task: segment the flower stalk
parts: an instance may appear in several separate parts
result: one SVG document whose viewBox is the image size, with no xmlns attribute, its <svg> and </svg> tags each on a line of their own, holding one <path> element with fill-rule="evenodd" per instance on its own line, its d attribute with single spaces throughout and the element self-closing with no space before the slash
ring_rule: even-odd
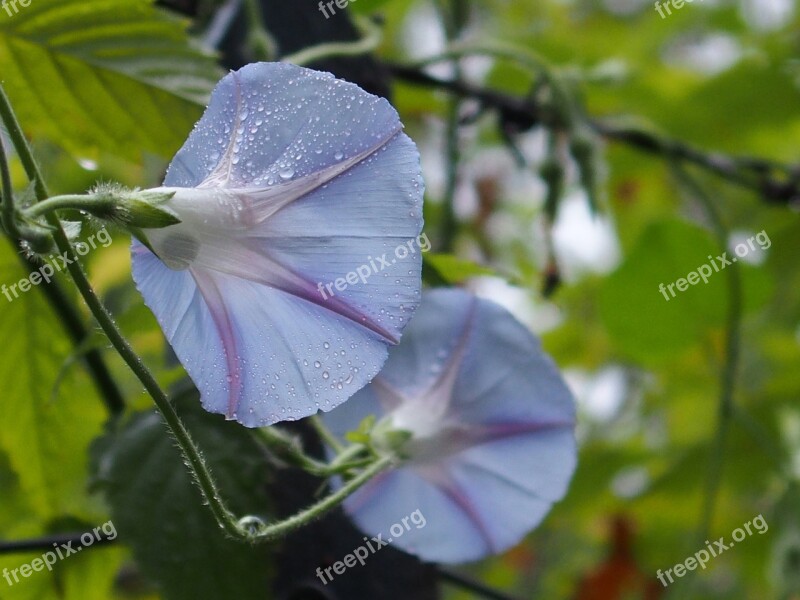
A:
<svg viewBox="0 0 800 600">
<path fill-rule="evenodd" d="M 189 468 L 218 524 L 231 537 L 253 543 L 275 539 L 317 518 L 338 505 L 350 494 L 392 464 L 392 457 L 384 457 L 373 462 L 338 490 L 310 507 L 282 521 L 267 526 L 258 518 L 247 516 L 239 520 L 227 506 L 213 477 L 197 445 L 169 399 L 151 372 L 116 325 L 112 316 L 98 298 L 78 260 L 71 260 L 67 268 L 80 294 L 111 344 L 142 384 L 160 411 L 169 430 L 177 442 Z M 87 207 L 107 209 L 110 205 L 108 197 L 103 197 L 98 205 L 97 195 L 80 195 L 58 196 L 50 198 L 32 151 L 22 132 L 4 89 L 0 86 L 0 119 L 5 124 L 28 177 L 34 184 L 35 195 L 39 203 L 26 213 L 29 218 L 44 217 L 59 251 L 66 257 L 75 258 L 69 240 L 55 211 L 66 209 L 87 210 Z M 10 180 L 3 175 L 3 208 L 5 217 L 10 198 Z"/>
</svg>

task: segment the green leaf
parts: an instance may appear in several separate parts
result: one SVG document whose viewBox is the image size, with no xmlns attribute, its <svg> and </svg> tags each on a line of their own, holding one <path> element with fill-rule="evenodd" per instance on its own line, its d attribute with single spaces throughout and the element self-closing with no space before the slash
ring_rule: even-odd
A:
<svg viewBox="0 0 800 600">
<path fill-rule="evenodd" d="M 158 414 L 148 411 L 132 418 L 122 430 L 100 439 L 93 452 L 98 482 L 111 506 L 113 521 L 122 541 L 130 545 L 143 572 L 158 584 L 167 599 L 234 598 L 243 600 L 264 598 L 269 582 L 269 549 L 265 546 L 252 546 L 227 538 L 217 524 L 187 470 L 179 451 Z M 262 451 L 244 428 L 203 410 L 195 394 L 176 404 L 212 471 L 231 509 L 239 516 L 256 515 L 266 519 L 267 506 L 265 494 L 269 470 Z"/>
<path fill-rule="evenodd" d="M 111 597 L 119 570 L 128 554 L 122 547 L 102 546 L 87 549 L 77 556 L 70 556 L 69 559 L 57 564 L 56 569 L 63 572 L 62 583 L 64 591 L 63 598 L 67 600 L 106 600 Z"/>
<path fill-rule="evenodd" d="M 15 249 L 5 241 L 0 246 L 0 270 L 4 292 L 0 297 L 0 337 L 3 341 L 3 352 L 0 356 L 0 379 L 3 383 L 3 391 L 0 395 L 0 412 L 3 416 L 3 426 L 0 430 L 0 446 L 7 454 L 9 463 L 18 478 L 18 484 L 28 503 L 27 509 L 44 521 L 63 514 L 69 514 L 93 522 L 97 517 L 97 512 L 87 500 L 85 492 L 86 478 L 86 453 L 90 443 L 101 431 L 106 412 L 87 375 L 81 369 L 72 369 L 58 382 L 60 367 L 71 354 L 72 346 L 62 326 L 54 316 L 39 290 L 34 286 L 26 292 L 20 292 L 19 282 L 27 277 L 27 272 L 21 266 Z M 42 280 L 38 286 L 48 285 Z"/>
<path fill-rule="evenodd" d="M 727 280 L 734 266 L 724 266 L 719 258 L 723 253 L 706 230 L 688 222 L 671 219 L 656 222 L 647 228 L 620 267 L 604 282 L 600 296 L 601 316 L 609 332 L 622 351 L 640 359 L 658 361 L 696 344 L 710 329 L 722 327 L 726 321 L 729 300 Z M 764 270 L 739 263 L 734 267 L 740 269 L 745 310 L 751 310 L 766 301 L 772 282 Z M 694 285 L 686 281 L 689 275 L 702 269 L 707 273 L 705 283 L 701 276 Z M 738 262 L 734 253 L 725 249 L 727 261 Z M 681 291 L 677 284 L 680 279 L 685 290 Z"/>
<path fill-rule="evenodd" d="M 424 255 L 424 261 L 434 268 L 445 281 L 452 284 L 462 282 L 469 278 L 479 276 L 497 276 L 496 272 L 489 268 L 451 254 L 438 254 L 428 253 Z"/>
<path fill-rule="evenodd" d="M 701 265 L 709 263 L 709 255 L 715 256 L 720 254 L 710 234 L 696 226 L 679 220 L 663 220 L 655 223 L 646 230 L 623 263 L 604 283 L 600 297 L 601 315 L 609 331 L 622 350 L 634 356 L 658 359 L 671 355 L 697 342 L 702 332 L 708 327 L 723 325 L 727 304 L 725 278 L 729 275 L 723 272 L 712 274 L 705 285 L 702 281 L 681 292 L 673 284 L 674 298 L 667 288 L 667 299 L 659 289 L 659 285 L 669 286 Z"/>
<path fill-rule="evenodd" d="M 200 115 L 208 94 L 219 76 L 211 56 L 192 45 L 185 31 L 185 22 L 154 6 L 150 0 L 36 0 L 12 15 L 0 10 L 0 62 L 3 66 L 3 83 L 24 126 L 37 134 L 50 138 L 78 157 L 95 157 L 101 150 L 136 161 L 143 150 L 170 158 L 181 144 Z"/>
<path fill-rule="evenodd" d="M 128 553 L 122 547 L 105 545 L 83 549 L 79 554 L 74 554 L 56 562 L 51 570 L 31 571 L 26 579 L 18 571 L 16 582 L 12 571 L 41 557 L 48 550 L 44 548 L 34 552 L 0 556 L 0 571 L 8 569 L 10 579 L 13 585 L 9 587 L 5 578 L 0 578 L 3 600 L 107 600 L 114 597 L 113 592 L 119 570 Z M 94 525 L 87 525 L 85 531 L 91 531 Z"/>
</svg>

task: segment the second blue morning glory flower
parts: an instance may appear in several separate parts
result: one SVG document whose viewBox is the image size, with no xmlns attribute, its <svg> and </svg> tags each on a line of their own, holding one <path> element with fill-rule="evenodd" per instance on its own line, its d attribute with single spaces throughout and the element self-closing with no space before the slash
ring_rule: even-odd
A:
<svg viewBox="0 0 800 600">
<path fill-rule="evenodd" d="M 411 511 L 421 511 L 428 524 L 393 540 L 393 544 L 430 562 L 457 563 L 475 560 L 507 550 L 541 522 L 553 504 L 564 496 L 576 464 L 575 407 L 573 397 L 552 360 L 542 350 L 538 340 L 504 308 L 460 290 L 435 290 L 426 294 L 400 345 L 392 349 L 385 367 L 375 379 L 345 404 L 325 415 L 325 421 L 338 436 L 354 430 L 371 414 L 379 419 L 372 436 L 377 445 L 401 456 L 399 467 L 379 475 L 346 499 L 343 507 L 363 532 L 372 536 Z"/>
</svg>

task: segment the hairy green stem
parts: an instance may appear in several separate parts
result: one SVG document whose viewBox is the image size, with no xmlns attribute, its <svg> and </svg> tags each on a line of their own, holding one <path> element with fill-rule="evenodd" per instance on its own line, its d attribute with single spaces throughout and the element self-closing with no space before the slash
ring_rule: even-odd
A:
<svg viewBox="0 0 800 600">
<path fill-rule="evenodd" d="M 298 437 L 286 432 L 275 426 L 261 428 L 254 430 L 257 436 L 271 449 L 294 466 L 297 466 L 312 474 L 322 476 L 328 473 L 328 465 L 305 454 L 302 449 L 301 441 Z"/>
<path fill-rule="evenodd" d="M 110 210 L 114 208 L 114 198 L 110 196 L 101 196 L 97 194 L 73 194 L 54 196 L 40 201 L 26 210 L 25 212 L 28 217 L 34 219 L 48 214 L 58 210 L 67 210 L 90 211 L 95 210 L 101 205 Z"/>
<path fill-rule="evenodd" d="M 20 237 L 19 232 L 16 227 L 15 210 L 11 180 L 8 163 L 3 140 L 0 134 L 0 177 L 2 185 L 0 189 L 0 200 L 2 203 L 2 222 L 5 229 L 9 236 L 16 238 Z"/>
<path fill-rule="evenodd" d="M 255 432 L 262 442 L 282 458 L 291 464 L 319 477 L 327 477 L 337 474 L 368 466 L 374 462 L 374 456 L 365 457 L 361 456 L 369 450 L 366 446 L 359 444 L 353 444 L 347 447 L 342 447 L 340 443 L 335 449 L 338 454 L 330 463 L 319 461 L 307 455 L 303 450 L 300 438 L 274 426 L 256 429 Z"/>
<path fill-rule="evenodd" d="M 338 490 L 306 509 L 275 524 L 262 526 L 253 536 L 253 541 L 269 541 L 287 534 L 310 522 L 319 518 L 332 509 L 337 507 L 350 495 L 364 485 L 374 477 L 393 465 L 395 458 L 390 456 L 385 456 L 372 463 L 357 475 L 348 481 Z"/>
<path fill-rule="evenodd" d="M 319 415 L 312 415 L 309 419 L 309 421 L 323 442 L 340 454 L 345 448 L 338 438 L 328 429 L 322 420 Z"/>
<path fill-rule="evenodd" d="M 36 197 L 41 200 L 47 199 L 48 193 L 42 177 L 26 139 L 23 134 L 4 89 L 0 83 L 0 119 L 5 125 L 29 180 L 33 181 Z M 58 282 L 54 281 L 48 285 L 39 287 L 58 316 L 74 344 L 79 346 L 90 335 L 78 312 Z M 116 417 L 124 411 L 124 400 L 120 391 L 99 351 L 95 349 L 86 353 L 87 368 L 110 413 Z M 60 251 L 69 255 L 71 251 L 71 246 L 59 222 L 53 218 L 50 224 L 55 226 L 54 237 Z M 11 202 L 10 190 L 10 179 L 6 179 L 8 172 L 7 163 L 4 155 L 0 163 L 4 163 L 2 174 L 4 181 L 4 193 L 10 206 Z M 71 275 L 88 281 L 77 260 L 73 260 L 73 264 L 68 265 Z M 31 274 L 35 269 L 33 264 L 21 257 L 24 266 Z M 17 247 L 20 240 L 12 235 L 12 240 Z M 6 200 L 3 208 L 6 210 Z"/>
<path fill-rule="evenodd" d="M 225 532 L 233 537 L 253 542 L 271 539 L 299 527 L 341 503 L 349 494 L 392 463 L 391 457 L 382 458 L 372 464 L 337 491 L 311 507 L 285 520 L 269 526 L 261 524 L 253 531 L 249 525 L 253 520 L 249 516 L 239 521 L 225 504 L 214 479 L 190 433 L 155 378 L 118 328 L 111 315 L 96 295 L 78 261 L 67 266 L 74 282 L 89 309 L 112 345 L 140 381 L 159 409 L 169 430 L 176 440 L 203 495 L 218 523 Z M 30 177 L 35 183 L 37 197 L 43 201 L 47 199 L 47 192 L 30 148 L 20 130 L 8 100 L 0 85 L 0 116 L 10 130 L 15 128 L 16 134 L 11 137 L 17 146 L 17 151 Z M 71 258 L 72 249 L 58 219 L 51 211 L 47 216 L 58 250 Z"/>
<path fill-rule="evenodd" d="M 252 522 L 251 518 L 242 519 L 242 524 L 237 526 L 238 536 L 247 538 L 250 542 L 265 542 L 277 539 L 323 516 L 329 511 L 339 506 L 342 502 L 347 497 L 383 471 L 392 466 L 393 458 L 385 457 L 374 462 L 355 477 L 346 483 L 338 490 L 311 506 L 288 518 L 271 525 L 260 524 L 255 531 L 247 532 L 248 526 L 243 523 Z M 33 539 L 14 541 L 0 541 L 0 555 L 34 551 L 41 548 L 50 548 L 54 543 L 74 541 L 79 541 L 79 534 L 62 534 Z M 114 543 L 114 540 L 100 540 L 97 545 Z"/>
<path fill-rule="evenodd" d="M 168 427 L 178 443 L 211 510 L 218 522 L 225 531 L 235 537 L 245 537 L 234 516 L 224 504 L 213 479 L 197 447 L 174 408 L 154 377 L 117 327 L 112 316 L 102 304 L 92 288 L 78 261 L 74 260 L 67 267 L 79 292 L 108 339 L 151 396 L 162 414 Z M 11 134 L 21 160 L 29 176 L 34 182 L 37 198 L 45 201 L 48 194 L 34 157 L 19 127 L 4 91 L 0 85 L 0 114 Z M 54 229 L 53 237 L 60 252 L 72 258 L 72 249 L 58 219 L 52 214 L 47 214 L 47 221 Z"/>
</svg>

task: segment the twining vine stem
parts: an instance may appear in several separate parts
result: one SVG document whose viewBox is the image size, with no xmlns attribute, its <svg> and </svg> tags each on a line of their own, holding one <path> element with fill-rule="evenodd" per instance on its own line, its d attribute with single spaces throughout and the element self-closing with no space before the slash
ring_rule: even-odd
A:
<svg viewBox="0 0 800 600">
<path fill-rule="evenodd" d="M 310 507 L 283 521 L 269 525 L 254 517 L 237 518 L 228 508 L 199 449 L 167 396 L 155 378 L 116 325 L 112 316 L 99 300 L 79 262 L 76 258 L 67 267 L 79 292 L 111 344 L 140 381 L 159 409 L 169 430 L 178 443 L 209 507 L 221 528 L 230 536 L 251 542 L 271 540 L 316 518 L 338 505 L 351 493 L 392 464 L 392 457 L 383 457 L 371 463 L 338 490 Z M 0 84 L 0 116 L 7 129 L 28 177 L 34 184 L 36 198 L 40 202 L 48 201 L 48 193 L 32 151 L 22 132 L 4 89 Z M 58 250 L 64 255 L 74 259 L 71 245 L 56 215 L 49 211 L 45 216 Z M 2 172 L 4 189 L 10 189 L 9 179 L 5 175 L 7 169 Z M 11 195 L 4 191 L 4 206 L 11 202 Z"/>
<path fill-rule="evenodd" d="M 36 196 L 40 199 L 47 198 L 48 193 L 40 172 L 20 127 L 4 89 L 0 84 L 0 119 L 5 125 L 10 138 L 16 149 L 29 180 L 33 182 Z M 83 343 L 90 334 L 76 309 L 58 281 L 54 281 L 41 289 L 54 309 L 75 345 Z M 86 354 L 87 367 L 112 417 L 120 415 L 124 409 L 124 401 L 120 391 L 98 349 L 91 349 Z M 0 155 L 0 174 L 3 180 L 3 205 L 4 223 L 7 218 L 14 222 L 13 198 L 7 160 L 3 151 Z M 70 244 L 59 222 L 54 217 L 49 221 L 54 228 L 53 236 L 61 252 L 65 252 L 73 258 Z M 73 260 L 68 266 L 72 277 L 88 282 L 77 260 Z M 14 234 L 15 226 L 6 223 L 6 230 L 12 243 L 19 249 L 19 238 Z M 20 254 L 20 259 L 24 267 L 31 273 L 35 270 L 33 265 Z"/>
</svg>

